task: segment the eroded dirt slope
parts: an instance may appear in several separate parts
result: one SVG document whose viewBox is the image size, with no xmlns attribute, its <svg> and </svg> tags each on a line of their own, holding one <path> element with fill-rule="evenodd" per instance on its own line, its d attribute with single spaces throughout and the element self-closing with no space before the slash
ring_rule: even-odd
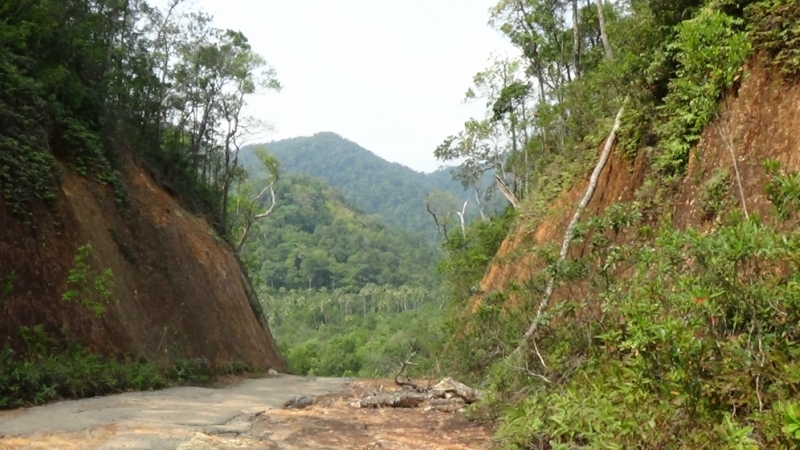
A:
<svg viewBox="0 0 800 450">
<path fill-rule="evenodd" d="M 222 243 L 206 221 L 187 212 L 178 201 L 161 189 L 139 165 L 129 160 L 123 177 L 130 200 L 129 208 L 119 209 L 113 190 L 63 167 L 54 207 L 37 205 L 28 219 L 13 215 L 0 197 L 0 279 L 12 275 L 11 293 L 0 295 L 0 336 L 18 350 L 22 349 L 18 338 L 20 327 L 43 325 L 50 336 L 59 336 L 65 328 L 69 337 L 102 354 L 146 358 L 164 364 L 183 358 L 206 357 L 215 367 L 223 367 L 234 361 L 241 361 L 261 369 L 285 370 L 285 364 L 264 322 L 257 315 L 248 296 L 249 282 L 229 247 Z M 112 269 L 114 289 L 103 316 L 98 318 L 78 302 L 68 303 L 61 299 L 67 288 L 67 276 L 78 248 L 89 243 L 93 249 L 87 261 L 96 272 Z"/>
<path fill-rule="evenodd" d="M 789 171 L 800 171 L 800 89 L 800 84 L 790 85 L 755 61 L 744 68 L 748 75 L 737 91 L 729 93 L 721 105 L 719 118 L 706 127 L 698 144 L 691 152 L 687 173 L 669 200 L 673 206 L 671 213 L 672 224 L 678 228 L 695 227 L 710 228 L 715 224 L 704 217 L 702 202 L 702 186 L 719 169 L 727 171 L 731 176 L 729 195 L 735 205 L 739 204 L 738 187 L 734 184 L 735 174 L 731 150 L 736 157 L 748 210 L 768 220 L 774 211 L 764 191 L 769 178 L 761 163 L 766 159 L 776 159 Z M 536 246 L 547 243 L 560 244 L 569 221 L 588 184 L 588 173 L 585 178 L 560 195 L 544 216 L 522 219 L 503 243 L 494 262 L 490 266 L 481 283 L 481 289 L 485 294 L 504 289 L 513 281 L 521 284 L 544 266 L 530 250 Z M 635 158 L 624 157 L 616 147 L 600 177 L 596 191 L 584 214 L 584 219 L 602 212 L 615 203 L 633 201 L 649 170 L 647 150 L 642 148 Z M 570 249 L 570 256 L 575 257 L 586 251 L 585 244 L 575 243 Z M 472 311 L 481 303 L 481 296 L 473 298 Z M 554 299 L 561 296 L 557 289 Z"/>
</svg>

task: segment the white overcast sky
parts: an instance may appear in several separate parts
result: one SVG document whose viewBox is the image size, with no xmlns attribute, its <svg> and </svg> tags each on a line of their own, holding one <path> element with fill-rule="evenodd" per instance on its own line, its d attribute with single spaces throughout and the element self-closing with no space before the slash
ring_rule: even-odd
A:
<svg viewBox="0 0 800 450">
<path fill-rule="evenodd" d="M 489 10 L 495 0 L 195 0 L 195 4 L 214 16 L 216 27 L 240 30 L 249 38 L 252 45 L 276 70 L 284 88 L 281 92 L 251 99 L 249 113 L 272 123 L 276 129 L 267 140 L 308 135 L 323 131 L 335 132 L 390 160 L 427 173 L 440 166 L 431 153 L 445 137 L 459 131 L 465 119 L 482 114 L 483 104 L 464 105 L 462 100 L 474 74 L 485 67 L 491 53 L 510 54 L 514 51 L 499 33 L 488 26 Z"/>
</svg>

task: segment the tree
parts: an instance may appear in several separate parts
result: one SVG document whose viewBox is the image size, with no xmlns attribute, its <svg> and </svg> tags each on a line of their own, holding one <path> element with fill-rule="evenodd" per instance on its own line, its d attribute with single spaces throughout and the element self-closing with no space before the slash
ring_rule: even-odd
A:
<svg viewBox="0 0 800 450">
<path fill-rule="evenodd" d="M 596 0 L 597 11 L 599 22 L 599 27 L 604 49 L 607 60 L 613 60 L 613 53 L 608 36 L 606 29 L 605 16 L 603 4 L 603 0 Z"/>
<path fill-rule="evenodd" d="M 259 193 L 247 201 L 245 197 L 246 193 L 239 192 L 232 206 L 236 221 L 234 225 L 235 234 L 239 236 L 234 247 L 237 253 L 240 253 L 249 236 L 251 229 L 256 222 L 269 216 L 274 210 L 276 203 L 276 197 L 274 187 L 280 176 L 280 167 L 278 161 L 273 157 L 267 153 L 265 149 L 258 149 L 257 154 L 268 176 L 262 182 L 266 183 Z M 259 212 L 259 209 L 264 207 L 262 199 L 268 190 L 270 194 L 270 203 L 266 210 Z M 241 181 L 238 188 L 242 188 Z"/>
<path fill-rule="evenodd" d="M 580 67 L 581 42 L 580 25 L 580 20 L 578 4 L 578 0 L 572 0 L 572 6 L 573 40 L 573 66 L 574 74 L 576 79 L 580 77 L 581 68 Z"/>
<path fill-rule="evenodd" d="M 488 119 L 480 121 L 471 119 L 465 123 L 465 129 L 456 135 L 448 137 L 434 152 L 437 158 L 443 161 L 463 160 L 454 172 L 454 177 L 462 182 L 465 187 L 473 185 L 487 172 L 493 171 L 497 187 L 510 203 L 516 208 L 519 204 L 517 197 L 508 184 L 517 185 L 517 178 L 514 173 L 506 171 L 506 163 L 508 159 L 508 150 L 502 138 L 502 134 L 497 122 Z"/>
<path fill-rule="evenodd" d="M 441 192 L 435 192 L 425 197 L 425 206 L 426 210 L 431 216 L 442 240 L 449 246 L 449 232 L 454 220 L 453 214 L 455 210 L 455 200 L 453 196 L 447 193 Z"/>
</svg>

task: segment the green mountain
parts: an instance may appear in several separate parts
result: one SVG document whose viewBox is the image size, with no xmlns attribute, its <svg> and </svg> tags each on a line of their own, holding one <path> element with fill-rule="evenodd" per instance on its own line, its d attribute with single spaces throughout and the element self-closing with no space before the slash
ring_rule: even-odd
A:
<svg viewBox="0 0 800 450">
<path fill-rule="evenodd" d="M 271 214 L 258 222 L 243 250 L 243 255 L 253 277 L 263 286 L 273 289 L 341 289 L 356 291 L 369 284 L 388 286 L 431 286 L 436 284 L 436 265 L 440 257 L 439 250 L 422 239 L 401 231 L 390 229 L 379 221 L 357 210 L 337 191 L 322 181 L 303 175 L 287 174 L 275 184 L 276 204 Z M 262 209 L 266 210 L 271 199 L 261 198 Z"/>
<path fill-rule="evenodd" d="M 453 180 L 449 168 L 441 169 L 429 174 L 418 172 L 397 163 L 389 162 L 351 141 L 331 132 L 324 132 L 308 137 L 298 137 L 265 144 L 270 154 L 277 158 L 286 172 L 308 175 L 323 180 L 342 192 L 344 196 L 365 213 L 376 216 L 386 224 L 431 238 L 436 236 L 435 226 L 425 207 L 425 196 L 434 192 L 444 192 L 451 195 L 452 210 L 459 208 L 468 200 L 467 217 L 476 217 L 478 213 L 474 190 L 464 190 L 460 182 Z M 256 146 L 243 148 L 240 158 L 242 164 L 252 170 L 259 167 L 253 151 Z M 494 199 L 483 206 L 486 212 L 502 211 L 506 201 L 499 199 Z M 489 186 L 493 181 L 488 174 L 481 187 Z"/>
</svg>

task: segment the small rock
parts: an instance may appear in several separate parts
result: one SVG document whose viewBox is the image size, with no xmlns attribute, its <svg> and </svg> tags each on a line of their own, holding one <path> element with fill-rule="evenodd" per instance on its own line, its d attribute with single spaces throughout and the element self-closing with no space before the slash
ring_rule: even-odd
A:
<svg viewBox="0 0 800 450">
<path fill-rule="evenodd" d="M 273 369 L 270 368 L 267 373 L 268 373 L 269 376 L 275 377 L 279 375 L 279 373 Z"/>
<path fill-rule="evenodd" d="M 308 406 L 312 406 L 314 402 L 314 398 L 310 396 L 302 396 L 293 398 L 285 403 L 284 406 L 287 409 L 302 409 Z"/>
</svg>

